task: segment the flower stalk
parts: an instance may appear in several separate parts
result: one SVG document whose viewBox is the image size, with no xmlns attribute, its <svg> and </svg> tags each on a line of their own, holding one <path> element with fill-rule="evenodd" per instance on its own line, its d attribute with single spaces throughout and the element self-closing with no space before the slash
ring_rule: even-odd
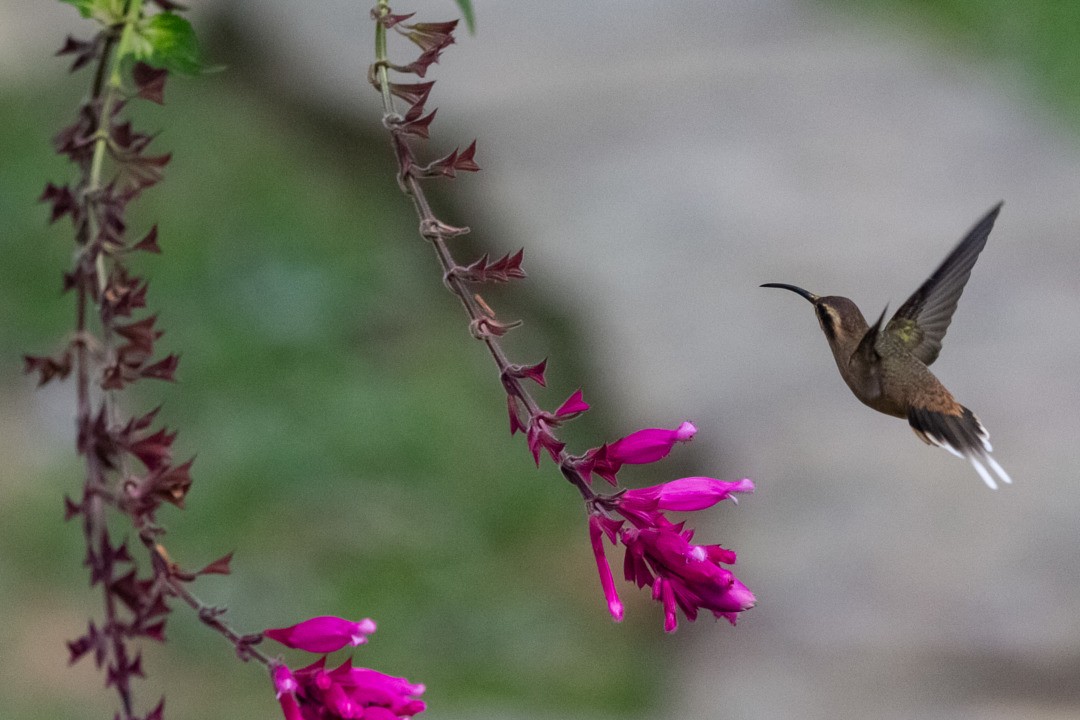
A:
<svg viewBox="0 0 1080 720">
<path fill-rule="evenodd" d="M 149 155 L 151 136 L 134 129 L 121 113 L 129 101 L 141 98 L 161 103 L 168 69 L 190 69 L 194 42 L 188 22 L 171 12 L 176 7 L 165 0 L 81 0 L 73 5 L 100 24 L 96 36 L 86 41 L 69 37 L 58 54 L 74 56 L 72 70 L 93 66 L 90 89 L 73 122 L 54 137 L 54 148 L 77 168 L 75 180 L 61 186 L 48 183 L 40 199 L 51 207 L 51 222 L 67 217 L 72 221 L 76 251 L 71 269 L 63 275 L 63 290 L 74 294 L 74 330 L 62 350 L 51 356 L 25 355 L 26 372 L 37 375 L 39 385 L 75 373 L 77 450 L 84 460 L 83 487 L 78 501 L 65 496 L 65 519 L 80 518 L 91 585 L 99 586 L 102 596 L 101 620 L 90 620 L 85 633 L 68 643 L 70 663 L 90 656 L 116 693 L 120 709 L 116 716 L 125 720 L 161 720 L 165 699 L 144 714 L 137 711 L 132 681 L 145 675 L 140 646 L 145 640 L 164 642 L 170 599 L 177 598 L 194 609 L 202 622 L 228 639 L 242 659 L 271 660 L 253 647 L 263 636 L 237 633 L 223 618 L 224 610 L 203 603 L 187 586 L 202 574 L 228 574 L 231 553 L 192 573 L 169 559 L 156 513 L 164 503 L 182 508 L 190 485 L 192 461 L 174 462 L 172 448 L 177 433 L 154 427 L 158 409 L 125 418 L 121 398 L 127 386 L 143 380 L 172 381 L 178 365 L 178 355 L 157 356 L 157 343 L 163 334 L 154 315 L 145 316 L 148 282 L 129 271 L 125 260 L 135 252 L 159 254 L 156 225 L 140 238 L 131 239 L 125 213 L 131 202 L 160 181 L 171 155 Z M 144 572 L 124 540 L 117 541 L 109 522 L 114 515 L 124 516 L 147 553 Z M 152 1 L 160 11 L 147 11 Z"/>
<path fill-rule="evenodd" d="M 75 180 L 61 186 L 48 183 L 39 201 L 50 205 L 50 222 L 71 219 L 76 249 L 72 269 L 64 274 L 63 290 L 74 294 L 75 330 L 61 350 L 52 356 L 25 355 L 25 369 L 43 384 L 75 374 L 77 451 L 84 461 L 83 491 L 78 501 L 65 497 L 65 519 L 80 518 L 91 582 L 103 592 L 101 620 L 90 620 L 86 632 L 68 643 L 70 663 L 91 656 L 118 698 L 117 720 L 163 720 L 164 698 L 146 713 L 137 713 L 132 680 L 145 676 L 139 643 L 148 640 L 163 642 L 173 599 L 189 606 L 203 623 L 226 639 L 242 661 L 254 660 L 267 667 L 287 718 L 406 718 L 423 711 L 422 686 L 346 663 L 327 673 L 321 669 L 326 660 L 292 674 L 280 660 L 255 647 L 267 637 L 307 651 L 327 653 L 366 642 L 376 625 L 369 619 L 353 622 L 322 615 L 291 627 L 250 634 L 239 633 L 225 620 L 226 608 L 205 604 L 189 587 L 201 575 L 229 574 L 232 552 L 193 572 L 171 560 L 156 513 L 167 503 L 183 509 L 190 486 L 193 460 L 174 462 L 172 446 L 178 434 L 156 424 L 159 408 L 125 418 L 122 403 L 123 389 L 142 380 L 172 381 L 180 359 L 173 353 L 157 359 L 157 344 L 163 333 L 154 314 L 146 315 L 148 281 L 130 272 L 125 260 L 133 253 L 161 254 L 156 225 L 139 238 L 130 237 L 126 209 L 142 192 L 160 182 L 171 155 L 148 155 L 152 136 L 135 130 L 122 113 L 128 102 L 140 98 L 162 103 L 166 77 L 170 71 L 192 74 L 200 69 L 190 24 L 172 12 L 180 7 L 168 0 L 65 0 L 101 26 L 96 36 L 86 41 L 69 37 L 58 54 L 74 56 L 72 72 L 87 65 L 94 68 L 89 94 L 78 110 L 76 120 L 54 138 L 55 149 L 77 168 Z M 118 542 L 109 522 L 122 515 L 148 555 L 140 568 L 125 539 Z"/>
<path fill-rule="evenodd" d="M 736 614 L 753 606 L 753 595 L 718 563 L 734 563 L 735 554 L 715 546 L 692 545 L 693 532 L 667 520 L 664 510 L 702 509 L 736 493 L 753 491 L 752 481 L 742 480 L 723 491 L 709 483 L 725 483 L 711 478 L 684 478 L 652 490 L 659 498 L 649 510 L 640 505 L 644 500 L 626 489 L 607 496 L 592 489 L 594 474 L 618 488 L 617 473 L 624 464 L 652 463 L 664 458 L 675 444 L 691 440 L 697 429 L 688 422 L 673 430 L 650 428 L 578 455 L 571 454 L 557 435 L 558 427 L 590 409 L 578 389 L 555 412 L 544 410 L 527 387 L 526 379 L 545 387 L 546 359 L 531 366 L 511 362 L 499 339 L 521 323 L 501 321 L 473 286 L 525 278 L 521 250 L 491 262 L 486 255 L 470 265 L 458 264 L 448 243 L 469 231 L 468 227 L 454 227 L 436 217 L 421 181 L 480 170 L 474 161 L 476 142 L 425 165 L 418 160 L 413 143 L 427 139 L 437 111 L 425 111 L 434 82 L 394 82 L 389 71 L 423 77 L 454 40 L 456 22 L 408 22 L 413 14 L 394 15 L 387 0 L 380 0 L 371 13 L 375 21 L 375 60 L 367 77 L 382 98 L 383 124 L 389 133 L 398 168 L 397 183 L 413 203 L 422 237 L 431 244 L 441 266 L 443 282 L 464 309 L 472 336 L 484 343 L 495 364 L 506 395 L 511 434 L 522 433 L 537 467 L 546 453 L 557 466 L 564 478 L 580 492 L 589 516 L 589 533 L 603 590 L 612 617 L 620 621 L 623 611 L 604 552 L 604 539 L 626 546 L 625 578 L 643 587 L 648 585 L 665 609 L 665 629 L 674 631 L 676 606 L 692 621 L 701 607 L 734 623 Z M 388 41 L 391 31 L 412 41 L 422 53 L 409 65 L 393 65 L 388 54 Z M 408 105 L 404 113 L 397 111 L 396 99 Z"/>
</svg>

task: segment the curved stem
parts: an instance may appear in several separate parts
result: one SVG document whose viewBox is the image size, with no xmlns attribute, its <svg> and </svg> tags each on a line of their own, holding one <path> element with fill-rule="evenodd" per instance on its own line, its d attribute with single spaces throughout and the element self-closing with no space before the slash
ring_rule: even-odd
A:
<svg viewBox="0 0 1080 720">
<path fill-rule="evenodd" d="M 402 157 L 413 159 L 411 148 L 400 132 L 394 129 L 394 120 L 399 117 L 394 107 L 388 72 L 389 59 L 387 53 L 386 29 L 383 23 L 377 21 L 375 42 L 376 60 L 374 74 L 378 81 L 383 104 L 384 124 L 390 129 L 403 190 L 411 199 L 420 221 L 421 234 L 432 244 L 440 263 L 447 286 L 459 300 L 471 323 L 475 324 L 487 318 L 486 313 L 471 293 L 465 280 L 453 271 L 459 268 L 447 243 L 448 234 L 440 228 L 447 227 L 436 216 L 419 181 L 406 165 L 401 162 Z M 541 414 L 541 408 L 519 379 L 509 372 L 512 365 L 496 336 L 487 334 L 480 338 L 488 349 L 509 391 L 522 402 L 531 417 Z M 587 502 L 597 497 L 577 468 L 570 454 L 561 449 L 557 462 L 565 478 L 577 488 Z M 388 0 L 379 0 L 377 11 L 379 19 L 390 13 Z"/>
<path fill-rule="evenodd" d="M 223 619 L 225 608 L 218 606 L 212 606 L 204 602 L 188 589 L 184 581 L 173 572 L 171 562 L 164 553 L 163 549 L 154 542 L 152 534 L 146 527 L 140 527 L 140 538 L 151 557 L 155 577 L 163 581 L 168 587 L 170 592 L 196 611 L 200 621 L 223 636 L 232 643 L 239 657 L 244 661 L 254 659 L 269 668 L 271 659 L 253 646 L 262 639 L 262 634 L 244 635 L 234 629 Z"/>
</svg>

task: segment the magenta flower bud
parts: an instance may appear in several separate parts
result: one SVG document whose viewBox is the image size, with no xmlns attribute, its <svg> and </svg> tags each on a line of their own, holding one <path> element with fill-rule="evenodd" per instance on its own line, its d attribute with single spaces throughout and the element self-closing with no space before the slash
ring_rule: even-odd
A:
<svg viewBox="0 0 1080 720">
<path fill-rule="evenodd" d="M 355 622 L 332 616 L 318 616 L 302 622 L 290 627 L 264 630 L 263 635 L 289 647 L 315 653 L 327 653 L 336 651 L 348 645 L 356 646 L 366 643 L 368 635 L 376 631 L 376 623 L 368 618 Z"/>
<path fill-rule="evenodd" d="M 674 429 L 652 428 L 640 430 L 609 444 L 588 451 L 577 463 L 577 467 L 588 483 L 593 473 L 598 475 L 614 486 L 618 485 L 616 475 L 624 464 L 645 464 L 658 461 L 667 456 L 676 443 L 689 441 L 696 433 L 696 428 L 691 422 L 684 422 Z"/>
<path fill-rule="evenodd" d="M 607 459 L 614 464 L 643 464 L 655 462 L 663 458 L 669 453 L 676 442 L 685 442 L 691 439 L 696 432 L 696 427 L 691 422 L 684 422 L 674 430 L 652 428 L 640 430 L 610 444 L 607 449 Z"/>
</svg>

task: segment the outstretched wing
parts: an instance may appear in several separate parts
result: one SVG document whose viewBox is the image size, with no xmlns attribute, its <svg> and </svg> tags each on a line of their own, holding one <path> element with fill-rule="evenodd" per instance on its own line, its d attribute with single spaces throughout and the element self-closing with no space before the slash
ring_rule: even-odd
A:
<svg viewBox="0 0 1080 720">
<path fill-rule="evenodd" d="M 898 310 L 885 327 L 884 332 L 894 338 L 926 365 L 933 363 L 940 351 L 942 342 L 970 273 L 984 246 L 1002 205 L 998 202 L 974 227 L 930 277 Z"/>
</svg>

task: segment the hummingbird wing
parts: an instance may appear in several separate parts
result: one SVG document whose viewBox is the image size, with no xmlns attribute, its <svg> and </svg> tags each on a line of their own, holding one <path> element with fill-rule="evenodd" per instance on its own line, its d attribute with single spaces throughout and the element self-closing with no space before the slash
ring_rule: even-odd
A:
<svg viewBox="0 0 1080 720">
<path fill-rule="evenodd" d="M 888 309 L 887 305 L 876 322 L 866 332 L 861 339 L 853 354 L 852 359 L 857 359 L 863 366 L 868 367 L 876 365 L 880 360 L 881 356 L 877 349 L 877 343 L 884 319 Z"/>
<path fill-rule="evenodd" d="M 873 326 L 867 330 L 849 359 L 848 367 L 855 381 L 867 396 L 873 398 L 878 398 L 882 394 L 881 379 L 881 355 L 878 349 L 878 342 L 887 310 L 887 306 Z M 856 395 L 862 399 L 862 395 L 857 392 Z"/>
<path fill-rule="evenodd" d="M 1000 201 L 977 223 L 937 269 L 899 309 L 886 326 L 884 332 L 890 335 L 927 366 L 938 357 L 942 342 L 970 273 L 984 246 L 1002 205 Z"/>
</svg>

